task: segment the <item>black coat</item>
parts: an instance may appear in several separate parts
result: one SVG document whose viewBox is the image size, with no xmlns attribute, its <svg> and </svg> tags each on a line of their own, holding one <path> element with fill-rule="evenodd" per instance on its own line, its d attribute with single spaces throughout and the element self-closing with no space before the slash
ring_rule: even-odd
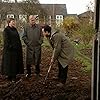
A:
<svg viewBox="0 0 100 100">
<path fill-rule="evenodd" d="M 3 34 L 4 42 L 4 47 L 2 61 L 1 69 L 1 73 L 9 76 L 14 76 L 18 74 L 23 74 L 24 72 L 23 60 L 22 51 L 22 47 L 19 35 L 17 29 L 13 27 L 7 26 L 4 30 Z"/>
</svg>

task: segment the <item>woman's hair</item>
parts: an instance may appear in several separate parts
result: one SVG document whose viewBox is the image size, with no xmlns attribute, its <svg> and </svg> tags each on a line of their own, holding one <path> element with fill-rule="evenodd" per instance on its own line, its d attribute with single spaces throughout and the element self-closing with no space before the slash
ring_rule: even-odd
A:
<svg viewBox="0 0 100 100">
<path fill-rule="evenodd" d="M 7 21 L 8 26 L 9 24 L 12 20 L 16 20 L 13 18 L 8 18 Z"/>
</svg>

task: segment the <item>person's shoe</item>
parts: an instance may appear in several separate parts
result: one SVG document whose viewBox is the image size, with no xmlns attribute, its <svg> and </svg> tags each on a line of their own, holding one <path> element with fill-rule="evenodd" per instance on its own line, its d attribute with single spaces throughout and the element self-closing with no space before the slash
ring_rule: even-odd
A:
<svg viewBox="0 0 100 100">
<path fill-rule="evenodd" d="M 54 82 L 55 81 L 58 81 L 58 83 L 60 79 L 57 77 L 53 77 Z"/>
<path fill-rule="evenodd" d="M 15 78 L 11 80 L 11 83 L 16 83 L 17 79 L 16 81 L 16 78 Z"/>
<path fill-rule="evenodd" d="M 57 87 L 63 87 L 65 85 L 63 83 L 59 83 L 58 82 Z"/>
<path fill-rule="evenodd" d="M 44 76 L 42 74 L 38 74 L 40 78 L 41 77 Z"/>
<path fill-rule="evenodd" d="M 43 75 L 39 73 L 36 73 L 33 75 L 37 76 L 42 77 Z"/>
<path fill-rule="evenodd" d="M 30 74 L 26 74 L 26 78 L 30 78 L 32 76 Z"/>
<path fill-rule="evenodd" d="M 41 79 L 39 78 L 43 76 L 40 74 L 35 74 L 36 79 Z"/>
<path fill-rule="evenodd" d="M 10 81 L 13 83 L 16 83 L 16 81 L 14 80 Z"/>
</svg>

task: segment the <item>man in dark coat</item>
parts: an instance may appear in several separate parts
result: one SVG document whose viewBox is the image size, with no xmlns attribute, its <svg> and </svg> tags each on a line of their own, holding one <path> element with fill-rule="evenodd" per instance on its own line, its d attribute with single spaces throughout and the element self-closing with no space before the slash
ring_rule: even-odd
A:
<svg viewBox="0 0 100 100">
<path fill-rule="evenodd" d="M 27 72 L 26 76 L 29 77 L 31 76 L 31 69 L 32 65 L 35 65 L 35 73 L 38 77 L 40 74 L 40 69 L 41 55 L 41 45 L 43 41 L 42 29 L 41 29 L 40 25 L 36 24 L 36 20 L 35 16 L 31 15 L 29 17 L 29 24 L 27 24 L 24 28 L 24 33 L 22 37 L 22 39 L 23 39 L 25 44 L 27 45 L 26 60 L 26 64 Z"/>
<path fill-rule="evenodd" d="M 19 35 L 17 29 L 15 27 L 15 19 L 11 18 L 9 18 L 7 22 L 8 24 L 8 25 L 4 30 L 3 34 L 4 42 L 4 47 L 2 61 L 1 70 L 2 74 L 3 74 L 7 75 L 9 80 L 11 80 L 11 81 L 16 79 L 16 75 L 19 74 L 23 74 L 24 72 L 23 60 L 22 51 L 22 47 Z"/>
<path fill-rule="evenodd" d="M 42 30 L 43 31 L 43 35 L 47 37 L 49 41 L 53 48 L 53 51 L 50 64 L 52 67 L 52 65 L 55 61 L 56 59 L 58 62 L 58 69 L 59 67 L 58 79 L 60 83 L 56 85 L 58 86 L 62 86 L 66 83 L 68 68 L 69 63 L 71 62 L 74 54 L 74 49 L 68 38 L 65 36 L 65 34 L 59 31 L 55 31 L 52 35 L 51 32 L 51 27 L 47 25 L 45 25 Z"/>
</svg>

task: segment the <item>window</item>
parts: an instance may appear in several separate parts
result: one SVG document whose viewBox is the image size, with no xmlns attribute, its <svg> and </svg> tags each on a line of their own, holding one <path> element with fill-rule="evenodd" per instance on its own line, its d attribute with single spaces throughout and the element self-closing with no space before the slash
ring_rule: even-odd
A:
<svg viewBox="0 0 100 100">
<path fill-rule="evenodd" d="M 20 13 L 19 18 L 19 20 L 24 21 L 26 21 L 27 17 L 28 16 L 23 14 L 21 15 Z"/>
<path fill-rule="evenodd" d="M 56 19 L 59 19 L 59 15 L 56 15 Z"/>
<path fill-rule="evenodd" d="M 64 16 L 60 16 L 60 19 L 64 18 L 62 17 Z"/>
<path fill-rule="evenodd" d="M 9 14 L 8 13 L 7 18 L 14 18 L 14 14 Z"/>
<path fill-rule="evenodd" d="M 56 19 L 62 20 L 63 19 L 63 15 L 56 15 Z"/>
</svg>

